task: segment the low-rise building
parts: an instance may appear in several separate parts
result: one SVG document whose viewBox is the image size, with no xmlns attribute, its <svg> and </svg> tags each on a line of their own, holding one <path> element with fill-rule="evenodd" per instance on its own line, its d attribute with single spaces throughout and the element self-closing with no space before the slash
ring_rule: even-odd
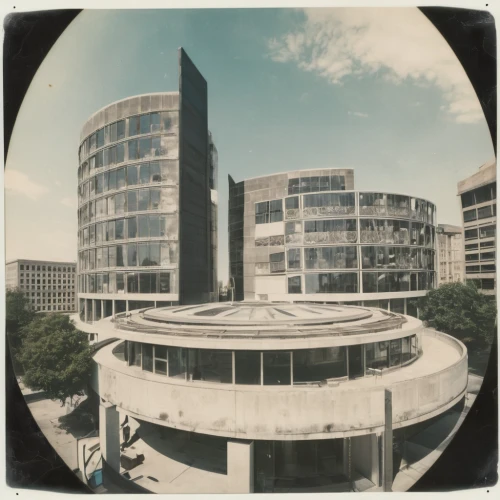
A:
<svg viewBox="0 0 500 500">
<path fill-rule="evenodd" d="M 19 259 L 6 263 L 6 289 L 20 289 L 30 301 L 34 310 L 44 312 L 73 312 L 77 310 L 76 303 L 76 263 L 38 260 Z"/>
<path fill-rule="evenodd" d="M 390 490 L 394 475 L 403 459 L 413 460 L 404 451 L 408 440 L 420 429 L 464 402 L 467 385 L 467 351 L 463 344 L 452 337 L 426 328 L 417 318 L 373 308 L 311 304 L 270 303 L 262 301 L 148 309 L 106 318 L 94 324 L 104 342 L 94 355 L 93 390 L 99 395 L 100 407 L 99 429 L 104 470 L 116 477 L 135 478 L 127 482 L 154 493 L 217 493 L 347 491 Z M 119 434 L 125 421 L 133 429 L 133 451 Z M 141 459 L 127 476 L 125 466 L 138 455 Z"/>
</svg>

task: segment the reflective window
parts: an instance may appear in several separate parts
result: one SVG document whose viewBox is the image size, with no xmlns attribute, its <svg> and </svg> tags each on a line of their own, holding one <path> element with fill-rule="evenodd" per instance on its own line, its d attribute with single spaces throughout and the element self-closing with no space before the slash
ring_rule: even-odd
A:
<svg viewBox="0 0 500 500">
<path fill-rule="evenodd" d="M 283 220 L 282 201 L 280 198 L 279 200 L 275 200 L 257 203 L 255 205 L 255 223 L 258 224 L 274 222 L 278 222 Z"/>
<path fill-rule="evenodd" d="M 487 225 L 489 226 L 484 226 L 479 228 L 479 237 L 482 238 L 494 237 L 496 234 L 496 226 L 494 225 Z"/>
<path fill-rule="evenodd" d="M 300 250 L 299 248 L 291 248 L 293 249 L 289 249 L 287 253 L 288 257 L 288 269 L 300 269 L 301 267 Z"/>
<path fill-rule="evenodd" d="M 128 234 L 128 238 L 130 239 L 138 237 L 137 236 L 137 219 L 134 217 L 132 217 L 127 219 Z"/>
<path fill-rule="evenodd" d="M 388 368 L 389 364 L 388 356 L 389 352 L 389 344 L 388 340 L 383 342 L 371 343 L 365 345 L 366 368 L 379 369 L 377 370 Z"/>
<path fill-rule="evenodd" d="M 344 269 L 357 268 L 357 249 L 355 246 L 343 247 L 337 246 L 335 247 L 329 247 L 307 248 L 304 249 L 304 260 L 306 269 Z"/>
<path fill-rule="evenodd" d="M 128 243 L 127 248 L 127 265 L 130 266 L 137 266 L 137 245 L 134 243 Z"/>
<path fill-rule="evenodd" d="M 149 209 L 149 191 L 150 190 L 146 189 L 139 190 L 138 207 L 139 212 L 140 211 L 144 211 Z"/>
<path fill-rule="evenodd" d="M 127 167 L 127 185 L 130 186 L 138 184 L 138 168 L 136 165 L 132 165 Z"/>
<path fill-rule="evenodd" d="M 384 219 L 360 219 L 360 239 L 362 243 L 379 243 L 410 244 L 410 228 L 409 221 L 403 221 Z M 425 236 L 424 225 L 416 222 L 417 226 L 413 227 L 414 231 L 421 231 L 422 234 L 421 241 L 422 246 L 425 242 Z M 415 243 L 412 240 L 412 244 L 417 244 L 421 240 L 417 239 Z"/>
<path fill-rule="evenodd" d="M 138 191 L 136 190 L 131 190 L 127 191 L 127 211 L 130 212 L 134 212 L 138 210 L 138 204 L 137 197 Z"/>
<path fill-rule="evenodd" d="M 464 236 L 465 240 L 472 239 L 477 239 L 478 237 L 478 229 L 476 228 L 472 229 L 465 229 L 464 232 Z"/>
<path fill-rule="evenodd" d="M 179 347 L 168 347 L 169 372 L 169 376 L 175 378 L 186 379 L 187 375 L 187 349 Z"/>
<path fill-rule="evenodd" d="M 144 344 L 143 342 L 142 347 L 142 369 L 146 371 L 153 372 L 153 346 L 150 344 Z"/>
<path fill-rule="evenodd" d="M 305 279 L 306 293 L 358 293 L 358 273 L 324 273 L 322 274 L 306 274 Z"/>
</svg>

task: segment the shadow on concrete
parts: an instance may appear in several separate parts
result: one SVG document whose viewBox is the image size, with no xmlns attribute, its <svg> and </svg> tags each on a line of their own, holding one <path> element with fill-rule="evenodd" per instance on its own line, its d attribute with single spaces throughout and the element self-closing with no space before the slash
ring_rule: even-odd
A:
<svg viewBox="0 0 500 500">
<path fill-rule="evenodd" d="M 58 418 L 58 427 L 70 434 L 76 439 L 88 436 L 93 433 L 97 433 L 99 425 L 98 420 L 98 416 L 95 407 L 95 402 L 93 398 L 87 398 L 70 413 Z"/>
<path fill-rule="evenodd" d="M 220 449 L 190 440 L 188 432 L 175 430 L 164 427 L 159 427 L 146 422 L 141 422 L 140 426 L 137 430 L 138 435 L 147 445 L 159 453 L 175 461 L 191 467 L 218 474 L 227 474 L 227 449 Z M 221 443 L 224 441 L 219 437 Z"/>
</svg>

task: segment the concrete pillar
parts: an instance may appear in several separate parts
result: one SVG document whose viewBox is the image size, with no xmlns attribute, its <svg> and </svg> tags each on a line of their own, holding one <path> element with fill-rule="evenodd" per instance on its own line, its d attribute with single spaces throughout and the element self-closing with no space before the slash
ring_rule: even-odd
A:
<svg viewBox="0 0 500 500">
<path fill-rule="evenodd" d="M 384 397 L 385 419 L 385 426 L 381 441 L 382 451 L 382 479 L 381 479 L 383 491 L 392 491 L 393 471 L 393 440 L 392 417 L 392 392 L 386 388 Z"/>
<path fill-rule="evenodd" d="M 88 320 L 88 312 L 87 303 L 87 299 L 84 299 L 84 320 L 87 324 Z"/>
<path fill-rule="evenodd" d="M 101 300 L 101 315 L 100 319 L 104 319 L 105 317 L 105 301 L 103 300 Z"/>
<path fill-rule="evenodd" d="M 350 438 L 351 442 L 351 458 L 353 471 L 356 471 L 371 481 L 377 486 L 379 486 L 379 451 L 377 435 L 375 434 L 366 434 L 368 435 L 357 436 Z"/>
<path fill-rule="evenodd" d="M 115 317 L 115 301 L 113 298 L 112 303 L 112 316 L 114 320 Z"/>
<path fill-rule="evenodd" d="M 120 471 L 120 435 L 119 414 L 115 406 L 108 402 L 101 402 L 99 408 L 99 432 L 101 452 L 103 460 L 113 469 L 118 472 Z"/>
<path fill-rule="evenodd" d="M 227 447 L 227 464 L 228 486 L 228 493 L 252 493 L 254 490 L 254 445 L 253 441 L 228 440 Z"/>
</svg>

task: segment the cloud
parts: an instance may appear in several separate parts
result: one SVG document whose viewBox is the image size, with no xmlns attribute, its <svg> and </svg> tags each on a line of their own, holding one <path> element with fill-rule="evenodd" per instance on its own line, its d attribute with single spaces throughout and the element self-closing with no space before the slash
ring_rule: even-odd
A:
<svg viewBox="0 0 500 500">
<path fill-rule="evenodd" d="M 5 189 L 14 193 L 23 195 L 35 201 L 49 191 L 45 186 L 35 183 L 25 174 L 11 168 L 6 168 L 4 176 L 4 181 Z"/>
<path fill-rule="evenodd" d="M 303 9 L 304 19 L 295 29 L 279 38 L 268 39 L 269 56 L 272 60 L 282 63 L 294 63 L 304 71 L 312 72 L 328 80 L 331 84 L 342 85 L 349 78 L 362 78 L 376 73 L 379 78 L 396 85 L 408 83 L 424 87 L 435 86 L 443 92 L 444 111 L 458 123 L 476 123 L 483 118 L 482 110 L 471 84 L 452 50 L 434 27 L 417 8 L 339 8 L 319 9 Z"/>
<path fill-rule="evenodd" d="M 364 118 L 366 118 L 370 116 L 366 113 L 360 112 L 356 112 L 348 111 L 348 115 L 353 116 Z"/>
<path fill-rule="evenodd" d="M 77 197 L 75 196 L 67 196 L 63 198 L 60 201 L 61 204 L 69 208 L 76 209 L 78 205 L 77 204 Z"/>
</svg>

